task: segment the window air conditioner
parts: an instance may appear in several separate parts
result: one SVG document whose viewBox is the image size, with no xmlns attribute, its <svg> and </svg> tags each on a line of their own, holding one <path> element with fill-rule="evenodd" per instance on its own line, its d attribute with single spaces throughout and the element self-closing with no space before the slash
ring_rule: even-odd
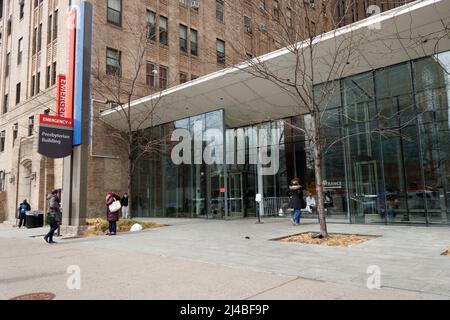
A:
<svg viewBox="0 0 450 320">
<path fill-rule="evenodd" d="M 191 0 L 191 8 L 196 9 L 200 8 L 199 7 L 199 3 L 198 0 Z"/>
<path fill-rule="evenodd" d="M 305 3 L 309 4 L 310 7 L 313 8 L 315 7 L 315 1 L 313 0 L 305 0 Z"/>
<path fill-rule="evenodd" d="M 18 124 L 14 124 L 12 127 L 12 131 L 17 132 L 18 130 Z"/>
<path fill-rule="evenodd" d="M 5 138 L 5 132 L 3 131 L 1 132 L 0 133 L 0 138 Z"/>
<path fill-rule="evenodd" d="M 29 126 L 30 125 L 34 125 L 34 118 L 29 118 L 28 121 Z"/>
<path fill-rule="evenodd" d="M 264 8 L 264 4 L 262 2 L 258 2 L 258 8 L 262 10 L 266 9 Z"/>
<path fill-rule="evenodd" d="M 260 31 L 263 32 L 267 32 L 267 29 L 265 25 L 263 24 L 262 23 L 259 27 Z"/>
<path fill-rule="evenodd" d="M 112 109 L 110 110 L 118 108 L 120 105 L 117 103 L 113 102 L 109 102 L 109 109 Z"/>
</svg>

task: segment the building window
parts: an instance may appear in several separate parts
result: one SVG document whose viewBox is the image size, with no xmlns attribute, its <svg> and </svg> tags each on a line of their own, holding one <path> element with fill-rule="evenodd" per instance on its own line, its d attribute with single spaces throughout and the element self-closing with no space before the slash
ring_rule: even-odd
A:
<svg viewBox="0 0 450 320">
<path fill-rule="evenodd" d="M 6 133 L 4 129 L 3 131 L 0 132 L 0 152 L 4 152 L 5 148 L 5 137 Z"/>
<path fill-rule="evenodd" d="M 121 26 L 122 20 L 122 1 L 120 0 L 107 0 L 107 22 L 118 26 Z"/>
<path fill-rule="evenodd" d="M 292 10 L 290 8 L 286 8 L 286 23 L 288 27 L 292 27 Z"/>
<path fill-rule="evenodd" d="M 47 36 L 47 44 L 50 44 L 52 40 L 52 31 L 53 19 L 53 15 L 50 15 L 48 19 Z"/>
<path fill-rule="evenodd" d="M 18 105 L 20 103 L 21 99 L 21 83 L 18 83 L 16 86 L 16 105 Z"/>
<path fill-rule="evenodd" d="M 224 22 L 224 1 L 222 0 L 216 0 L 216 19 L 221 22 Z"/>
<path fill-rule="evenodd" d="M 266 8 L 265 0 L 257 0 L 258 2 L 258 8 L 262 10 L 265 10 Z"/>
<path fill-rule="evenodd" d="M 159 38 L 160 44 L 167 45 L 168 43 L 168 20 L 166 17 L 160 16 L 159 19 Z"/>
<path fill-rule="evenodd" d="M 225 64 L 225 42 L 219 39 L 217 39 L 216 45 L 217 59 L 217 63 L 220 64 Z"/>
<path fill-rule="evenodd" d="M 156 13 L 152 11 L 147 10 L 147 17 L 148 29 L 148 33 L 147 37 L 149 40 L 156 41 Z"/>
<path fill-rule="evenodd" d="M 53 22 L 53 40 L 56 40 L 58 35 L 58 11 L 57 9 L 54 13 Z"/>
<path fill-rule="evenodd" d="M 5 77 L 8 77 L 10 72 L 11 58 L 11 54 L 9 53 L 7 53 L 6 60 L 6 66 L 5 73 Z"/>
<path fill-rule="evenodd" d="M 179 3 L 184 6 L 187 6 L 188 5 L 187 1 L 189 0 L 179 0 Z"/>
<path fill-rule="evenodd" d="M 36 54 L 36 50 L 37 36 L 37 28 L 34 28 L 32 42 L 32 55 L 35 55 Z"/>
<path fill-rule="evenodd" d="M 3 111 L 2 113 L 4 114 L 8 112 L 9 97 L 8 94 L 5 94 L 3 104 Z"/>
<path fill-rule="evenodd" d="M 192 29 L 190 31 L 190 49 L 191 55 L 197 56 L 198 54 L 198 34 L 196 30 Z"/>
<path fill-rule="evenodd" d="M 159 69 L 159 85 L 161 89 L 163 89 L 167 88 L 168 74 L 168 68 L 164 66 L 160 66 Z"/>
<path fill-rule="evenodd" d="M 4 171 L 0 171 L 0 192 L 4 192 L 5 190 L 5 173 Z"/>
<path fill-rule="evenodd" d="M 180 51 L 183 52 L 187 53 L 188 50 L 187 45 L 187 27 L 183 25 L 180 25 L 179 32 L 179 41 Z"/>
<path fill-rule="evenodd" d="M 155 64 L 151 62 L 147 62 L 146 67 L 146 84 L 151 87 L 155 87 L 156 85 L 155 81 L 156 79 L 157 69 Z"/>
<path fill-rule="evenodd" d="M 47 66 L 46 73 L 46 83 L 45 88 L 48 89 L 50 87 L 52 71 L 51 70 L 51 66 Z"/>
<path fill-rule="evenodd" d="M 109 75 L 120 76 L 121 74 L 121 52 L 118 50 L 107 48 L 106 69 L 106 73 Z"/>
<path fill-rule="evenodd" d="M 191 74 L 191 80 L 194 80 L 198 78 L 198 76 L 193 74 Z"/>
<path fill-rule="evenodd" d="M 42 22 L 39 26 L 38 32 L 37 43 L 37 51 L 40 52 L 42 48 Z"/>
<path fill-rule="evenodd" d="M 180 84 L 186 83 L 188 80 L 188 74 L 184 72 L 180 72 Z"/>
<path fill-rule="evenodd" d="M 23 50 L 23 38 L 20 38 L 18 41 L 18 58 L 17 63 L 19 66 L 22 62 Z"/>
<path fill-rule="evenodd" d="M 18 136 L 18 123 L 15 123 L 13 126 L 13 145 L 14 145 L 16 140 Z"/>
<path fill-rule="evenodd" d="M 19 17 L 21 21 L 24 17 L 25 4 L 25 0 L 21 0 L 23 1 L 19 1 L 19 8 L 20 12 Z"/>
<path fill-rule="evenodd" d="M 250 18 L 246 16 L 244 16 L 244 29 L 246 33 L 252 33 L 252 22 Z"/>
<path fill-rule="evenodd" d="M 30 95 L 33 96 L 35 95 L 35 88 L 36 78 L 33 74 L 31 81 L 31 90 Z"/>
<path fill-rule="evenodd" d="M 32 117 L 29 117 L 28 122 L 28 136 L 30 136 L 34 135 L 34 116 L 30 116 Z"/>
<path fill-rule="evenodd" d="M 56 84 L 56 80 L 57 76 L 56 77 L 57 71 L 57 62 L 54 62 L 52 66 L 52 71 L 51 84 L 52 86 Z"/>
<path fill-rule="evenodd" d="M 273 12 L 275 20 L 277 20 L 278 21 L 280 17 L 280 10 L 279 1 L 277 0 L 273 0 Z"/>
<path fill-rule="evenodd" d="M 40 71 L 37 75 L 36 80 L 36 94 L 40 93 Z"/>
<path fill-rule="evenodd" d="M 10 36 L 12 32 L 12 17 L 11 14 L 8 18 L 7 23 L 7 35 Z"/>
</svg>

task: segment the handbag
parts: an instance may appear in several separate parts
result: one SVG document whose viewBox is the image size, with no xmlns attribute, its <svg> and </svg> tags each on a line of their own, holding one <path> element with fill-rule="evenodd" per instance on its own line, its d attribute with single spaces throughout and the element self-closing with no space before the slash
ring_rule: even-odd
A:
<svg viewBox="0 0 450 320">
<path fill-rule="evenodd" d="M 110 206 L 109 204 L 109 211 L 113 213 L 118 211 L 122 208 L 121 203 L 119 200 L 114 201 Z"/>
<path fill-rule="evenodd" d="M 52 225 L 55 221 L 55 215 L 51 213 L 47 213 L 46 222 L 48 225 Z"/>
</svg>

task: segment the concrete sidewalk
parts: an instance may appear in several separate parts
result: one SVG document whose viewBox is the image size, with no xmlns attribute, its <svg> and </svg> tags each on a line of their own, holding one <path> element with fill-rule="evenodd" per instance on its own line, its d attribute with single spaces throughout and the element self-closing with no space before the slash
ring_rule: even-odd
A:
<svg viewBox="0 0 450 320">
<path fill-rule="evenodd" d="M 26 293 L 45 291 L 54 292 L 59 299 L 301 299 L 450 299 L 450 258 L 439 255 L 450 247 L 450 228 L 440 228 L 344 225 L 330 225 L 330 232 L 354 233 L 382 236 L 363 244 L 348 248 L 327 247 L 277 242 L 272 239 L 308 231 L 317 231 L 318 227 L 312 220 L 299 227 L 291 226 L 288 219 L 268 219 L 264 225 L 256 225 L 253 220 L 222 221 L 175 219 L 151 219 L 171 226 L 135 234 L 124 234 L 114 237 L 60 240 L 58 245 L 49 246 L 40 238 L 48 229 L 18 230 L 6 225 L 0 226 L 0 298 L 7 299 Z M 82 289 L 73 291 L 67 289 L 66 284 L 69 275 L 65 272 L 70 265 L 78 265 L 81 269 Z M 367 289 L 367 268 L 373 265 L 380 267 L 382 290 L 371 290 Z"/>
</svg>

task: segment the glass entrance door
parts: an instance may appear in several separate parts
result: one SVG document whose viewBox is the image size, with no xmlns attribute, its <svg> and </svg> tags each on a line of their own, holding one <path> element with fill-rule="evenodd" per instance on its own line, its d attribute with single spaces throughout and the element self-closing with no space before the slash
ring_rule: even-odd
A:
<svg viewBox="0 0 450 320">
<path fill-rule="evenodd" d="M 243 217 L 244 213 L 243 206 L 243 196 L 242 173 L 228 173 L 228 193 L 229 213 L 230 217 Z"/>
<path fill-rule="evenodd" d="M 353 198 L 356 203 L 354 215 L 356 223 L 375 223 L 384 222 L 380 214 L 379 201 L 379 196 L 380 194 L 378 186 L 377 164 L 376 161 L 370 161 L 368 162 L 360 162 L 356 163 L 354 168 L 355 172 L 355 194 Z"/>
</svg>

